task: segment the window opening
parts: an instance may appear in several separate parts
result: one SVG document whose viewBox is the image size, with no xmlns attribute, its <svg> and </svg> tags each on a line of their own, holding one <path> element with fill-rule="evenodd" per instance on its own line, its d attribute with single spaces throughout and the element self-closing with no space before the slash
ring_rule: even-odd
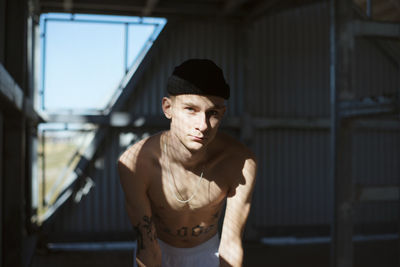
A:
<svg viewBox="0 0 400 267">
<path fill-rule="evenodd" d="M 121 88 L 121 82 L 133 67 L 138 66 L 165 24 L 165 19 L 90 15 L 69 15 L 52 13 L 41 16 L 42 60 L 42 71 L 40 97 L 40 108 L 49 112 L 61 112 L 90 114 L 100 113 L 108 106 L 115 95 Z"/>
<path fill-rule="evenodd" d="M 158 18 L 146 18 L 118 16 L 60 14 L 53 13 L 42 15 L 40 19 L 41 53 L 41 72 L 40 76 L 38 104 L 41 110 L 48 114 L 74 114 L 78 115 L 107 114 L 114 103 L 144 58 L 148 51 L 166 23 L 166 19 Z M 41 123 L 38 128 L 38 141 L 35 146 L 37 151 L 36 166 L 37 183 L 33 183 L 34 194 L 38 199 L 33 202 L 38 213 L 31 220 L 40 225 L 57 209 L 59 205 L 72 191 L 70 187 L 77 177 L 75 170 L 80 159 L 95 136 L 98 125 L 86 123 Z M 93 185 L 93 181 L 88 178 L 81 195 L 87 193 Z"/>
</svg>

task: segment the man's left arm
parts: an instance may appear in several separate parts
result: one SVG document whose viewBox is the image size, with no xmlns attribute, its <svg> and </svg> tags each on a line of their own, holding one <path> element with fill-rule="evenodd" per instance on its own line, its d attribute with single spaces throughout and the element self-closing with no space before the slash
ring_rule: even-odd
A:
<svg viewBox="0 0 400 267">
<path fill-rule="evenodd" d="M 219 250 L 220 262 L 220 266 L 228 266 L 237 267 L 242 266 L 243 258 L 242 236 L 249 213 L 251 204 L 251 199 L 256 177 L 256 161 L 254 155 L 245 160 L 242 172 L 245 182 L 238 185 L 233 196 L 228 197 L 227 202 Z"/>
</svg>

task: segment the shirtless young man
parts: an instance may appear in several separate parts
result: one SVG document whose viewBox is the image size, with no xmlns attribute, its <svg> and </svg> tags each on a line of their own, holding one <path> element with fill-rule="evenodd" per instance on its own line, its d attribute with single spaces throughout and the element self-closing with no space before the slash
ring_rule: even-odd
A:
<svg viewBox="0 0 400 267">
<path fill-rule="evenodd" d="M 221 69 L 209 60 L 191 59 L 176 67 L 168 82 L 169 97 L 162 98 L 162 107 L 165 115 L 170 121 L 170 130 L 155 135 L 140 141 L 125 151 L 119 159 L 118 166 L 121 182 L 125 194 L 128 215 L 137 232 L 137 253 L 136 260 L 139 266 L 187 267 L 242 266 L 243 256 L 242 235 L 249 212 L 256 173 L 256 160 L 252 152 L 242 144 L 226 134 L 217 131 L 226 109 L 225 101 L 229 96 L 229 87 L 226 83 Z M 218 222 L 226 199 L 226 208 L 220 241 L 218 231 Z"/>
</svg>

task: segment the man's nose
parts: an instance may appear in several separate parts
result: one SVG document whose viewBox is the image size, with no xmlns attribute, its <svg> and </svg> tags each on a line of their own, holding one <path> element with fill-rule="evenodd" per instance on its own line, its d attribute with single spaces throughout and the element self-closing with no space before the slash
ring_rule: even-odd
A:
<svg viewBox="0 0 400 267">
<path fill-rule="evenodd" d="M 208 126 L 207 117 L 205 113 L 200 113 L 197 118 L 197 123 L 196 127 L 199 131 L 204 132 L 208 129 Z"/>
</svg>

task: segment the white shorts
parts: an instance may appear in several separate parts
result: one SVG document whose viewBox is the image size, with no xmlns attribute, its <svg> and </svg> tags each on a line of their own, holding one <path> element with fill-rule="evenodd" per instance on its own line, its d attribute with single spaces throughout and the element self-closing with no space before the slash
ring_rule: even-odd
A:
<svg viewBox="0 0 400 267">
<path fill-rule="evenodd" d="M 162 255 L 162 267 L 219 267 L 219 256 L 218 252 L 219 246 L 219 237 L 217 233 L 216 235 L 207 241 L 195 247 L 189 248 L 180 248 L 174 247 L 160 240 L 158 240 L 159 245 L 161 249 Z M 136 266 L 136 261 L 134 257 L 134 266 Z"/>
</svg>

